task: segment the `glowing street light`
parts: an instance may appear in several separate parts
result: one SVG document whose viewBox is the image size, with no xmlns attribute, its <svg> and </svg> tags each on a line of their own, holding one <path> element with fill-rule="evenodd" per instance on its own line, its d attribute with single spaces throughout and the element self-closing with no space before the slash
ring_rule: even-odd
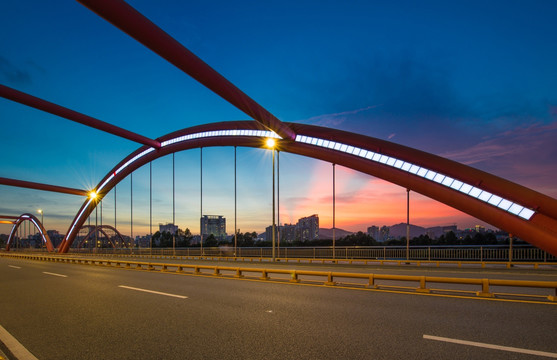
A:
<svg viewBox="0 0 557 360">
<path fill-rule="evenodd" d="M 271 138 L 267 138 L 265 142 L 266 147 L 272 150 L 274 150 L 276 143 L 275 139 Z"/>
<path fill-rule="evenodd" d="M 44 227 L 43 221 L 43 218 L 44 214 L 42 209 L 38 209 L 38 213 L 41 214 L 41 225 L 42 223 Z"/>
</svg>

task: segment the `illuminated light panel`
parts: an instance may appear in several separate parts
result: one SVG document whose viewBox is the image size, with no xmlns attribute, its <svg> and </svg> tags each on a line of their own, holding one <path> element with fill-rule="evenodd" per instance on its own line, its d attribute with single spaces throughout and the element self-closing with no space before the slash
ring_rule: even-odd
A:
<svg viewBox="0 0 557 360">
<path fill-rule="evenodd" d="M 496 206 L 500 205 L 499 204 L 503 199 L 500 197 L 496 195 L 493 195 L 489 200 L 488 202 L 493 205 Z"/>
<path fill-rule="evenodd" d="M 436 172 L 430 170 L 426 173 L 425 178 L 427 178 L 429 180 L 433 180 L 434 178 L 437 174 Z"/>
<path fill-rule="evenodd" d="M 428 170 L 424 168 L 420 168 L 420 169 L 417 174 L 418 176 L 425 177 L 425 176 L 428 171 Z"/>
<path fill-rule="evenodd" d="M 309 137 L 301 135 L 297 135 L 295 141 L 335 150 L 361 157 L 371 161 L 377 162 L 403 171 L 408 172 L 437 183 L 487 203 L 512 214 L 528 220 L 535 214 L 535 211 L 493 194 L 453 178 L 402 160 L 369 150 L 357 148 L 347 144 L 338 143 L 331 140 L 327 140 Z"/>
<path fill-rule="evenodd" d="M 443 179 L 444 181 L 445 176 L 441 174 L 437 173 L 435 177 L 434 176 L 433 181 L 437 182 L 438 183 L 442 183 Z"/>
<path fill-rule="evenodd" d="M 482 190 L 476 187 L 472 187 L 472 188 L 468 194 L 469 195 L 473 197 L 478 198 L 482 191 Z"/>
<path fill-rule="evenodd" d="M 460 190 L 461 186 L 462 188 L 463 182 L 460 181 L 455 179 L 451 185 L 450 187 L 456 190 Z"/>
<path fill-rule="evenodd" d="M 442 184 L 448 187 L 450 187 L 452 184 L 454 180 L 453 178 L 447 176 L 443 179 Z"/>
<path fill-rule="evenodd" d="M 527 208 L 523 208 L 521 212 L 518 215 L 518 216 L 524 218 L 525 220 L 529 220 L 534 214 L 536 212 L 532 210 Z"/>
</svg>

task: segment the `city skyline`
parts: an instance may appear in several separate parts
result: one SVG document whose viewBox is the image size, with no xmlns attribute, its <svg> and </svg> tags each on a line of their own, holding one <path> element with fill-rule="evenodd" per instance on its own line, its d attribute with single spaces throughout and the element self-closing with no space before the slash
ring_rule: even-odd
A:
<svg viewBox="0 0 557 360">
<path fill-rule="evenodd" d="M 129 2 L 282 120 L 340 128 L 419 148 L 488 171 L 557 198 L 553 180 L 557 173 L 555 136 L 557 132 L 557 100 L 552 87 L 557 77 L 552 65 L 557 59 L 548 2 L 483 4 L 481 13 L 475 11 L 479 3 L 448 4 L 428 1 L 420 7 L 407 3 L 388 4 L 289 2 L 242 8 L 243 3 L 214 5 L 169 3 L 161 8 L 144 1 Z M 242 119 L 246 116 L 79 4 L 70 2 L 47 5 L 31 1 L 2 5 L 2 28 L 10 35 L 0 56 L 0 83 L 151 137 L 201 123 Z M 140 145 L 1 99 L 0 112 L 7 135 L 3 148 L 6 158 L 0 176 L 91 190 L 115 164 Z M 406 221 L 406 190 L 337 165 L 336 174 L 336 228 L 358 231 L 376 223 L 394 224 Z M 281 153 L 280 223 L 291 223 L 304 214 L 318 213 L 323 227 L 332 228 L 332 164 Z M 238 148 L 238 229 L 262 232 L 271 220 L 271 155 L 269 150 Z M 0 214 L 13 215 L 44 209 L 46 227 L 65 233 L 83 198 L 0 186 Z M 233 219 L 233 148 L 204 148 L 203 209 Z M 176 225 L 199 223 L 199 149 L 176 154 Z M 412 192 L 410 222 L 422 226 L 457 224 L 463 228 L 485 223 Z M 172 222 L 172 156 L 153 161 L 153 224 Z M 134 234 L 149 233 L 149 166 L 134 172 Z M 129 178 L 118 186 L 118 228 L 129 235 L 130 201 Z M 103 221 L 114 224 L 112 192 L 103 200 Z M 9 233 L 9 225 L 1 225 L 0 233 Z"/>
</svg>

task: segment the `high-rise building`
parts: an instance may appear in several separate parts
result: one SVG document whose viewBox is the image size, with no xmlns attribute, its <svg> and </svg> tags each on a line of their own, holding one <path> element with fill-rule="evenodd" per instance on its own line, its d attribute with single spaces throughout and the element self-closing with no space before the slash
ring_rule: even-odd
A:
<svg viewBox="0 0 557 360">
<path fill-rule="evenodd" d="M 226 230 L 226 220 L 223 216 L 219 215 L 203 215 L 200 220 L 201 233 L 205 239 L 208 235 L 213 235 L 216 239 L 223 240 L 227 237 Z"/>
<path fill-rule="evenodd" d="M 167 232 L 173 235 L 176 234 L 177 230 L 178 230 L 178 226 L 172 223 L 169 223 L 165 224 L 159 223 L 159 232 L 164 233 L 162 232 Z"/>
<path fill-rule="evenodd" d="M 380 238 L 380 228 L 377 226 L 371 226 L 367 228 L 367 234 L 377 241 L 381 241 Z"/>
<path fill-rule="evenodd" d="M 298 220 L 297 224 L 285 224 L 281 226 L 276 226 L 275 232 L 276 240 L 280 237 L 281 241 L 290 242 L 297 240 L 303 241 L 319 239 L 319 218 L 317 214 L 305 217 Z M 272 241 L 272 226 L 268 226 L 266 229 L 266 241 Z"/>
<path fill-rule="evenodd" d="M 304 241 L 318 239 L 319 237 L 319 218 L 317 214 L 315 214 L 310 216 L 299 219 L 297 225 L 297 232 L 300 240 Z"/>
</svg>

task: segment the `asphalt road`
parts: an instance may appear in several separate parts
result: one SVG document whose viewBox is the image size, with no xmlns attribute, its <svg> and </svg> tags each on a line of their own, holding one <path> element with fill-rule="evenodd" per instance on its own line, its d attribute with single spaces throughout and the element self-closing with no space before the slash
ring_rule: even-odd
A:
<svg viewBox="0 0 557 360">
<path fill-rule="evenodd" d="M 402 358 L 423 359 L 529 359 L 557 357 L 557 305 L 455 298 L 314 286 L 137 271 L 86 265 L 51 263 L 0 258 L 0 324 L 24 346 L 39 359 L 398 359 Z M 520 353 L 523 349 L 545 352 L 537 355 Z M 493 349 L 494 345 L 514 348 Z"/>
</svg>

